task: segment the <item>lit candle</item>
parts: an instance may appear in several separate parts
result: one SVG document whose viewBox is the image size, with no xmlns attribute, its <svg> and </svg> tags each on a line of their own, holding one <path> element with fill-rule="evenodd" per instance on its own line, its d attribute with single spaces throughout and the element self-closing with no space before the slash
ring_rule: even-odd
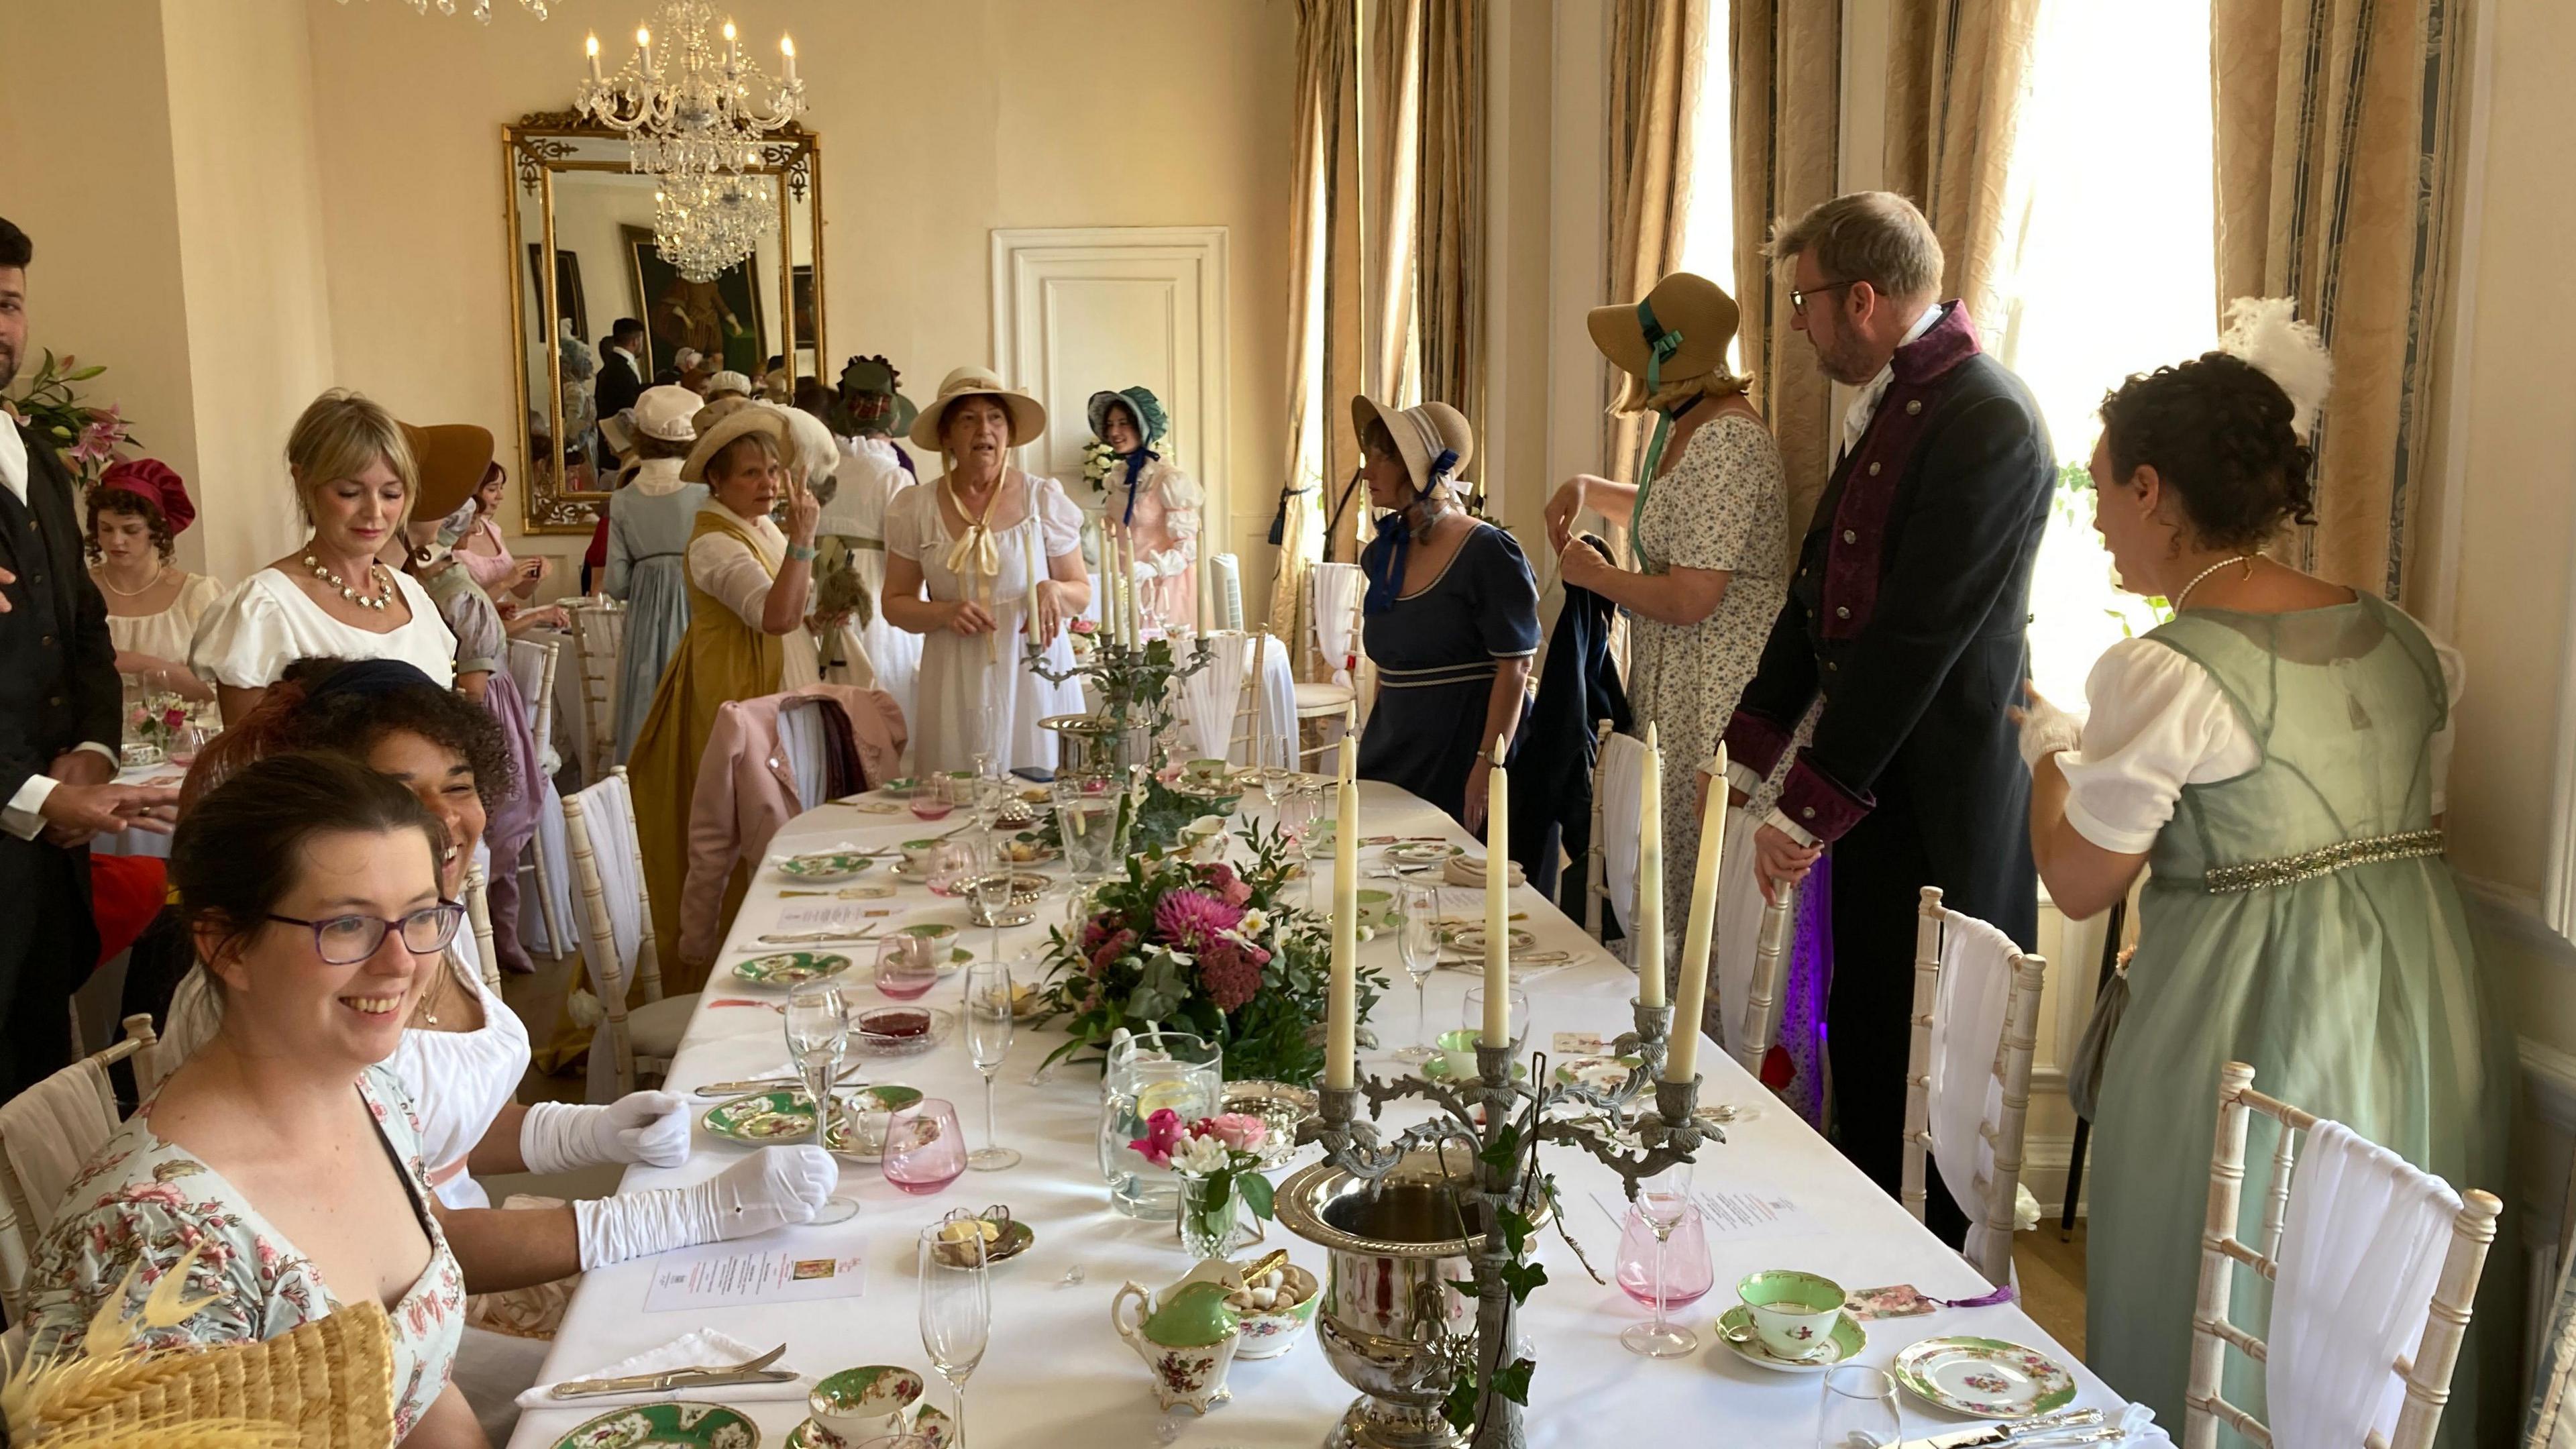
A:
<svg viewBox="0 0 2576 1449">
<path fill-rule="evenodd" d="M 1345 736 L 1341 753 L 1335 847 L 1326 1073 L 1327 1087 L 1347 1089 L 1355 1085 L 1357 908 L 1356 900 L 1358 821 L 1358 799 L 1355 775 L 1355 741 Z"/>
<path fill-rule="evenodd" d="M 727 62 L 729 68 L 739 68 L 739 51 L 737 29 L 733 21 L 729 19 L 724 24 L 722 32 L 727 45 Z"/>
<path fill-rule="evenodd" d="M 1635 941 L 1632 954 L 1639 973 L 1641 1003 L 1650 1007 L 1663 1005 L 1666 1000 L 1664 973 L 1664 894 L 1662 852 L 1660 759 L 1654 722 L 1648 721 L 1644 736 L 1646 754 L 1640 776 L 1639 854 L 1633 918 Z"/>
<path fill-rule="evenodd" d="M 652 45 L 649 27 L 640 27 L 636 33 L 642 70 L 649 74 L 653 68 L 651 49 Z"/>
<path fill-rule="evenodd" d="M 599 44 L 595 32 L 586 36 L 586 50 L 590 77 L 594 84 L 604 83 L 601 63 L 599 57 Z"/>
<path fill-rule="evenodd" d="M 1039 603 L 1038 584 L 1042 576 L 1042 551 L 1038 542 L 1039 527 L 1036 520 L 1032 519 L 1024 536 L 1027 581 L 1026 630 L 1032 644 L 1044 642 L 1039 637 Z"/>
<path fill-rule="evenodd" d="M 1486 808 L 1486 920 L 1483 1043 L 1491 1047 L 1510 1044 L 1509 1009 L 1510 858 L 1508 848 L 1508 783 L 1502 736 L 1497 736 L 1493 747 Z"/>
<path fill-rule="evenodd" d="M 1669 1042 L 1665 1081 L 1689 1083 L 1696 1075 L 1696 1057 L 1705 1003 L 1727 798 L 1725 757 L 1722 745 L 1707 787 L 1690 906 L 1682 948 L 1681 974 Z"/>
<path fill-rule="evenodd" d="M 791 36 L 782 34 L 781 45 L 783 60 L 783 80 L 792 86 L 796 81 L 795 50 Z"/>
</svg>

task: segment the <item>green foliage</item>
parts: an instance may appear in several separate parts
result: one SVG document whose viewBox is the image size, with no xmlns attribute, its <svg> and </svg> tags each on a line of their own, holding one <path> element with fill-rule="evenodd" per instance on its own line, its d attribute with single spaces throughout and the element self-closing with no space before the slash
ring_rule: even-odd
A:
<svg viewBox="0 0 2576 1449">
<path fill-rule="evenodd" d="M 83 486 L 94 481 L 115 458 L 118 444 L 140 443 L 127 432 L 116 407 L 96 408 L 81 401 L 73 385 L 91 381 L 106 371 L 104 365 L 76 366 L 73 357 L 57 358 L 49 349 L 42 352 L 38 366 L 14 396 L 0 395 L 0 403 L 60 453 Z"/>
<path fill-rule="evenodd" d="M 1205 815 L 1230 816 L 1239 805 L 1239 794 L 1209 796 L 1178 791 L 1162 780 L 1148 776 L 1143 800 L 1133 813 L 1129 839 L 1131 852 L 1169 851 L 1178 840 L 1183 827 Z M 1047 846 L 1061 848 L 1060 822 L 1051 809 L 1031 832 Z"/>
</svg>

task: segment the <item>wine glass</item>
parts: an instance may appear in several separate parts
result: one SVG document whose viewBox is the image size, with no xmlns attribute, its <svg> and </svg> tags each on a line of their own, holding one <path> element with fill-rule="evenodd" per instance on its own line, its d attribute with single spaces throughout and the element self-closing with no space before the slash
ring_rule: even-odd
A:
<svg viewBox="0 0 2576 1449">
<path fill-rule="evenodd" d="M 898 934 L 879 939 L 874 981 L 882 994 L 897 1000 L 914 1000 L 928 993 L 938 982 L 938 957 L 941 944 L 924 935 Z"/>
<path fill-rule="evenodd" d="M 1516 1056 L 1526 1042 L 1531 1023 L 1529 998 L 1524 990 L 1513 986 L 1508 993 L 1507 1018 L 1511 1046 Z M 1480 984 L 1467 990 L 1463 1011 L 1464 1027 L 1481 1032 L 1485 1016 L 1486 988 Z"/>
<path fill-rule="evenodd" d="M 1653 1236 L 1650 1270 L 1652 1321 L 1631 1326 L 1620 1335 L 1623 1346 L 1642 1355 L 1661 1358 L 1678 1356 L 1694 1351 L 1699 1344 L 1694 1331 L 1669 1322 L 1666 1315 L 1668 1293 L 1665 1276 L 1668 1241 L 1684 1217 L 1694 1211 L 1691 1164 L 1681 1162 L 1639 1182 L 1633 1210 L 1644 1219 Z M 1892 1432 L 1884 1442 L 1893 1443 L 1896 1436 Z"/>
<path fill-rule="evenodd" d="M 990 933 L 990 959 L 999 961 L 1002 918 L 1011 908 L 1017 873 L 998 839 L 988 836 L 980 844 L 972 898 L 985 915 Z"/>
<path fill-rule="evenodd" d="M 1714 1273 L 1700 1214 L 1686 1211 L 1661 1239 L 1648 1215 L 1633 1204 L 1624 1214 L 1614 1273 L 1619 1287 L 1635 1302 L 1652 1308 L 1659 1299 L 1665 1312 L 1684 1308 L 1704 1297 L 1714 1285 Z M 1662 1254 L 1661 1282 L 1657 1284 L 1656 1255 Z"/>
<path fill-rule="evenodd" d="M 924 1351 L 951 1388 L 954 1401 L 955 1442 L 962 1445 L 968 1441 L 963 1387 L 989 1346 L 991 1300 L 985 1240 L 974 1231 L 955 1238 L 947 1237 L 944 1224 L 924 1228 L 918 1238 L 919 1324 Z"/>
<path fill-rule="evenodd" d="M 988 752 L 977 752 L 972 758 L 972 778 L 968 783 L 971 790 L 972 812 L 980 831 L 991 832 L 1001 811 L 1003 801 L 993 755 Z"/>
<path fill-rule="evenodd" d="M 987 1113 L 987 1145 L 968 1154 L 967 1165 L 974 1170 L 996 1171 L 1018 1166 L 1023 1154 L 997 1144 L 995 1080 L 1010 1048 L 1013 1035 L 1013 972 L 1010 964 L 997 960 L 969 965 L 965 973 L 963 1012 L 970 1058 L 984 1079 Z"/>
<path fill-rule="evenodd" d="M 1400 887 L 1401 922 L 1398 941 L 1404 968 L 1417 988 L 1417 1043 L 1403 1048 L 1396 1053 L 1397 1060 L 1412 1062 L 1424 1061 L 1440 1054 L 1430 1043 L 1427 1022 L 1427 981 L 1437 962 L 1439 890 L 1435 885 L 1407 882 Z"/>
<path fill-rule="evenodd" d="M 828 1151 L 828 1131 L 835 1104 L 832 1091 L 846 1047 L 849 1025 L 847 1006 L 835 981 L 827 980 L 806 983 L 792 990 L 785 1009 L 785 1041 L 815 1109 L 815 1145 Z M 845 1222 L 858 1213 L 860 1205 L 852 1198 L 836 1195 L 828 1199 L 810 1221 L 817 1226 Z"/>
<path fill-rule="evenodd" d="M 954 1105 L 945 1099 L 925 1098 L 890 1115 L 882 1165 L 885 1178 L 899 1190 L 912 1195 L 932 1195 L 944 1189 L 966 1170 L 966 1153 Z"/>
<path fill-rule="evenodd" d="M 1878 1369 L 1859 1365 L 1839 1365 L 1825 1374 L 1817 1440 L 1818 1449 L 1873 1449 L 1898 1442 L 1902 1430 L 1895 1383 L 1888 1374 Z"/>
</svg>

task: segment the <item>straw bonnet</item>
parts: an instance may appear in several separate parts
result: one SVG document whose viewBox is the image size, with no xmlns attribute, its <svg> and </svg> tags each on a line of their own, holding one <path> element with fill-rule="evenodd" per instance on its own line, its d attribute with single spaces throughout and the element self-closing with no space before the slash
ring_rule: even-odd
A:
<svg viewBox="0 0 2576 1449">
<path fill-rule="evenodd" d="M 717 453 L 741 437 L 757 433 L 769 436 L 777 446 L 781 459 L 793 459 L 794 448 L 785 411 L 768 404 L 747 400 L 700 430 L 699 437 L 683 464 L 680 475 L 685 482 L 706 482 L 706 466 Z"/>
<path fill-rule="evenodd" d="M 495 440 L 490 430 L 474 424 L 446 424 L 423 427 L 405 423 L 400 425 L 415 461 L 419 489 L 411 512 L 415 519 L 444 518 L 457 511 L 480 486 L 494 464 Z"/>
<path fill-rule="evenodd" d="M 1456 455 L 1443 477 L 1453 481 L 1474 456 L 1475 440 L 1466 418 L 1452 405 L 1436 401 L 1397 411 L 1360 395 L 1352 400 L 1353 430 L 1364 437 L 1371 422 L 1382 422 L 1393 440 L 1417 491 L 1428 490 L 1437 456 L 1446 449 Z"/>
<path fill-rule="evenodd" d="M 933 453 L 942 450 L 941 428 L 950 405 L 966 397 L 992 396 L 1006 408 L 1011 422 L 1010 446 L 1017 447 L 1037 439 L 1045 430 L 1047 418 L 1045 406 L 1027 392 L 1004 384 L 991 369 L 970 365 L 953 370 L 943 381 L 938 393 L 914 420 L 908 436 L 915 445 Z"/>
<path fill-rule="evenodd" d="M 739 371 L 728 369 L 713 373 L 707 380 L 707 390 L 711 401 L 717 395 L 728 393 L 748 397 L 752 395 L 754 389 L 750 378 Z"/>
<path fill-rule="evenodd" d="M 598 419 L 597 425 L 602 439 L 614 454 L 623 459 L 634 453 L 636 432 L 632 408 Z"/>
<path fill-rule="evenodd" d="M 634 429 L 639 433 L 666 442 L 690 442 L 696 438 L 694 416 L 706 403 L 688 389 L 670 383 L 645 389 L 639 394 L 631 412 Z"/>
<path fill-rule="evenodd" d="M 1597 349 L 1613 364 L 1633 377 L 1648 379 L 1655 352 L 1649 333 L 1669 337 L 1675 345 L 1651 374 L 1656 387 L 1698 378 L 1725 367 L 1727 351 L 1736 333 L 1740 314 L 1736 301 L 1714 282 L 1692 273 L 1676 272 L 1661 279 L 1641 303 L 1592 308 L 1587 315 L 1587 329 Z"/>
</svg>

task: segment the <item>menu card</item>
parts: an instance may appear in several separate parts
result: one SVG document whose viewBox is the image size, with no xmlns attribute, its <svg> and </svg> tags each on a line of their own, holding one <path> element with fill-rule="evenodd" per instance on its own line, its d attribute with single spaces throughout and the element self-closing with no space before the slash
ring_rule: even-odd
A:
<svg viewBox="0 0 2576 1449">
<path fill-rule="evenodd" d="M 864 1296 L 865 1262 L 863 1254 L 800 1253 L 784 1249 L 757 1250 L 718 1245 L 665 1255 L 657 1261 L 642 1305 L 648 1311 L 681 1311 L 759 1303 L 797 1302 Z"/>
</svg>

